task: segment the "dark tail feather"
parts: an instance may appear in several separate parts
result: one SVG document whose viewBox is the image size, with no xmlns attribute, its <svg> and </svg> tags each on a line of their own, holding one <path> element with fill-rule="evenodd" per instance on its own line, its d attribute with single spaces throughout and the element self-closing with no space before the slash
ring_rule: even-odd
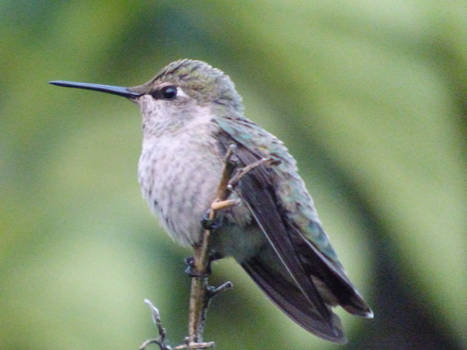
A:
<svg viewBox="0 0 467 350">
<path fill-rule="evenodd" d="M 241 264 L 244 269 L 266 294 L 282 311 L 303 328 L 312 333 L 327 340 L 342 344 L 346 343 L 347 340 L 343 332 L 341 323 L 338 316 L 330 312 L 330 319 L 324 319 L 314 308 L 307 299 L 296 286 L 284 278 L 267 267 L 257 256 Z"/>
<path fill-rule="evenodd" d="M 368 305 L 363 299 L 361 295 L 354 289 L 351 295 L 346 298 L 347 302 L 345 302 L 341 299 L 339 299 L 342 307 L 348 312 L 354 315 L 366 318 L 373 318 L 373 312 Z"/>
<path fill-rule="evenodd" d="M 314 276 L 319 278 L 335 297 L 340 305 L 348 312 L 354 315 L 367 318 L 373 318 L 373 312 L 354 286 L 348 278 L 342 266 L 332 262 L 325 256 L 307 239 L 297 230 L 297 235 L 293 236 L 301 239 L 295 242 L 301 255 L 305 270 L 310 276 Z"/>
</svg>

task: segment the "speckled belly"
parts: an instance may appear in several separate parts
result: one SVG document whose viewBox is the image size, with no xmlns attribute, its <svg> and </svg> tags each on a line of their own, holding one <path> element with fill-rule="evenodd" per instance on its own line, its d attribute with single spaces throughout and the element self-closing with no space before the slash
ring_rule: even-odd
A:
<svg viewBox="0 0 467 350">
<path fill-rule="evenodd" d="M 164 137 L 155 140 L 151 143 L 145 142 L 139 163 L 138 176 L 143 196 L 153 211 L 159 218 L 161 222 L 166 228 L 172 238 L 184 245 L 191 245 L 198 241 L 201 230 L 200 220 L 214 199 L 217 187 L 220 180 L 223 164 L 221 156 L 217 154 L 217 146 L 214 139 L 204 143 L 193 137 L 181 137 L 175 138 Z"/>
</svg>

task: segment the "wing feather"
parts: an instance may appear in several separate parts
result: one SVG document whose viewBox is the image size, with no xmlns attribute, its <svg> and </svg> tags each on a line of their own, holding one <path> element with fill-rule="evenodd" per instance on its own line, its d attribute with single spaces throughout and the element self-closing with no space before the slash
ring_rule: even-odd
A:
<svg viewBox="0 0 467 350">
<path fill-rule="evenodd" d="M 306 329 L 326 339 L 341 343 L 345 341 L 339 318 L 329 308 L 337 302 L 349 312 L 364 317 L 372 317 L 371 310 L 349 280 L 321 225 L 311 198 L 297 172 L 295 161 L 281 142 L 276 138 L 247 119 L 241 118 L 224 118 L 216 120 L 221 130 L 217 137 L 224 152 L 232 143 L 237 145 L 235 153 L 242 165 L 248 165 L 264 157 L 272 156 L 282 163 L 274 167 L 262 165 L 256 167 L 242 178 L 235 190 L 249 210 L 257 225 L 261 230 L 275 255 L 282 265 L 283 273 L 279 273 L 269 265 L 265 257 L 257 256 L 246 261 L 240 261 L 243 267 L 267 295 L 290 317 Z"/>
</svg>

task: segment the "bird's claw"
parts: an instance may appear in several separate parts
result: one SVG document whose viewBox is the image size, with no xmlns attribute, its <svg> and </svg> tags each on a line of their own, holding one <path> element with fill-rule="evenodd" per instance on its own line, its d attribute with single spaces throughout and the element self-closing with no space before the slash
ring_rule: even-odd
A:
<svg viewBox="0 0 467 350">
<path fill-rule="evenodd" d="M 208 261 L 205 273 L 202 273 L 198 272 L 195 266 L 195 262 L 194 257 L 187 257 L 185 260 L 186 266 L 185 273 L 189 276 L 193 278 L 194 277 L 200 278 L 207 277 L 211 274 L 212 270 L 211 269 L 211 263 L 216 260 L 223 258 L 221 257 L 223 256 L 218 253 L 210 253 L 208 259 Z"/>
<path fill-rule="evenodd" d="M 218 229 L 222 226 L 222 218 L 218 215 L 213 219 L 210 218 L 211 209 L 208 209 L 204 214 L 201 220 L 201 226 L 206 230 L 214 231 Z"/>
<path fill-rule="evenodd" d="M 194 257 L 188 257 L 185 259 L 186 267 L 185 272 L 189 277 L 194 278 L 207 278 L 211 273 L 210 261 L 209 261 L 205 272 L 203 273 L 200 272 L 196 269 Z"/>
<path fill-rule="evenodd" d="M 202 273 L 198 272 L 195 266 L 195 262 L 194 257 L 188 257 L 185 259 L 186 267 L 185 272 L 189 277 L 194 278 L 194 277 L 201 278 L 206 277 L 208 276 L 210 271 L 205 273 Z"/>
</svg>

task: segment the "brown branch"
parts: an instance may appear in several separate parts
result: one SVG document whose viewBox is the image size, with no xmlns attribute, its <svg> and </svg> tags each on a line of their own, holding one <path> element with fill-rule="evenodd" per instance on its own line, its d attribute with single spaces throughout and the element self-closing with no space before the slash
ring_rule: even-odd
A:
<svg viewBox="0 0 467 350">
<path fill-rule="evenodd" d="M 185 344 L 182 344 L 175 347 L 174 350 L 178 350 L 187 349 L 191 350 L 192 349 L 206 349 L 211 348 L 215 346 L 215 343 L 211 341 L 212 342 L 202 342 L 194 343 L 187 341 L 186 340 Z"/>
<path fill-rule="evenodd" d="M 208 252 L 208 243 L 211 232 L 208 230 L 204 230 L 201 236 L 200 243 L 194 247 L 194 269 L 197 276 L 192 277 L 189 310 L 189 320 L 188 335 L 190 342 L 197 343 L 203 341 L 202 337 L 206 318 L 207 310 L 211 296 L 208 293 L 209 287 L 207 273 L 209 261 Z M 209 220 L 214 220 L 216 213 L 216 203 L 226 200 L 230 193 L 227 189 L 233 174 L 237 166 L 236 162 L 232 161 L 234 146 L 232 146 L 227 150 L 221 180 L 218 187 L 216 197 L 211 206 L 209 216 Z M 231 283 L 227 285 L 231 286 Z"/>
</svg>

